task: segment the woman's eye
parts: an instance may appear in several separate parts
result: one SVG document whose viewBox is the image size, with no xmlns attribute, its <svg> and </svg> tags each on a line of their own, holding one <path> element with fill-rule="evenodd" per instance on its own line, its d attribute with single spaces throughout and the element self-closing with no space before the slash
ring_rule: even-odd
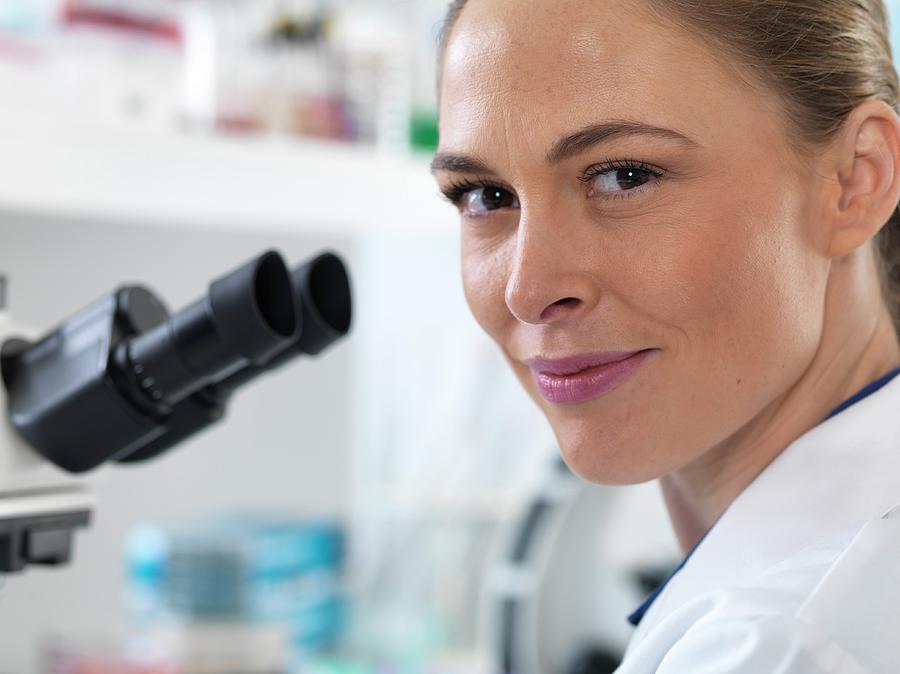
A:
<svg viewBox="0 0 900 674">
<path fill-rule="evenodd" d="M 468 192 L 462 197 L 461 206 L 463 213 L 476 215 L 502 209 L 519 207 L 517 198 L 510 191 L 497 187 L 481 187 Z"/>
<path fill-rule="evenodd" d="M 657 173 L 649 169 L 641 168 L 625 167 L 607 169 L 597 173 L 591 180 L 592 184 L 592 192 L 598 192 L 608 195 L 615 195 L 635 191 L 659 177 Z"/>
</svg>

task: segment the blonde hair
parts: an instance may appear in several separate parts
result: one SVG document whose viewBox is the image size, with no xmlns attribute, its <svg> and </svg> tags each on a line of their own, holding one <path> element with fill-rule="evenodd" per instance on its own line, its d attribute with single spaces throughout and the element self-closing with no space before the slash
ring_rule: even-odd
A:
<svg viewBox="0 0 900 674">
<path fill-rule="evenodd" d="M 882 0 L 646 0 L 649 7 L 733 56 L 759 81 L 777 93 L 792 129 L 801 143 L 796 145 L 812 150 L 834 139 L 855 107 L 866 100 L 881 100 L 900 113 L 900 83 L 893 61 L 889 35 L 887 11 Z M 896 210 L 876 240 L 884 294 L 893 315 L 895 325 L 900 331 L 900 211 Z M 450 3 L 441 36 L 439 74 L 450 36 L 468 0 L 454 0 Z"/>
</svg>

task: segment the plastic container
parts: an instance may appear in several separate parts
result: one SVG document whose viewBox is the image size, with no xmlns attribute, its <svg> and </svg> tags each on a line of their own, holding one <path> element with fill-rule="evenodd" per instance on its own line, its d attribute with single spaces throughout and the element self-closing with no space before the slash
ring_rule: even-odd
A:
<svg viewBox="0 0 900 674">
<path fill-rule="evenodd" d="M 135 634 L 146 636 L 132 641 L 141 654 L 170 655 L 190 674 L 212 672 L 215 667 L 236 659 L 235 652 L 245 653 L 240 674 L 271 673 L 276 666 L 284 667 L 297 656 L 323 652 L 338 643 L 346 621 L 347 604 L 340 584 L 345 542 L 340 525 L 245 515 L 170 527 L 147 525 L 134 530 L 127 541 L 127 558 L 130 604 Z"/>
</svg>

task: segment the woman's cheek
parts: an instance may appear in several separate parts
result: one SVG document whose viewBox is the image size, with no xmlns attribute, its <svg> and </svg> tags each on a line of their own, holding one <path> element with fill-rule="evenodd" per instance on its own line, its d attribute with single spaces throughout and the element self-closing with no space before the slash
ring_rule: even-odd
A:
<svg viewBox="0 0 900 674">
<path fill-rule="evenodd" d="M 505 296 L 508 273 L 502 250 L 494 248 L 489 249 L 463 236 L 462 251 L 462 278 L 465 297 L 471 312 L 476 320 L 485 332 L 496 341 L 501 340 L 504 326 L 509 323 L 511 316 L 505 302 Z"/>
<path fill-rule="evenodd" d="M 817 338 L 815 321 L 797 311 L 799 306 L 814 306 L 815 286 L 803 271 L 802 249 L 793 237 L 793 214 L 771 209 L 764 211 L 739 208 L 720 208 L 710 210 L 719 217 L 694 220 L 699 234 L 666 259 L 672 281 L 670 289 L 658 288 L 656 308 L 665 321 L 677 326 L 681 335 L 679 354 L 681 362 L 709 398 L 709 405 L 747 408 L 731 411 L 743 415 L 780 392 L 786 382 L 770 380 L 764 373 L 779 372 L 785 381 L 809 360 Z M 726 405 L 725 399 L 740 392 L 739 398 Z M 724 418 L 732 415 L 721 409 L 716 412 Z"/>
</svg>

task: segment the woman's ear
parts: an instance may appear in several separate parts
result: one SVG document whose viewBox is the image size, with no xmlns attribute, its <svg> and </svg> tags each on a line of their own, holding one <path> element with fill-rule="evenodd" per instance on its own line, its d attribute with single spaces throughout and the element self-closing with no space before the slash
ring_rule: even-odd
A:
<svg viewBox="0 0 900 674">
<path fill-rule="evenodd" d="M 894 110 L 884 102 L 872 100 L 859 105 L 847 119 L 839 141 L 838 167 L 839 199 L 831 205 L 831 237 L 828 255 L 835 257 L 849 254 L 875 237 L 897 208 L 900 197 L 900 120 Z"/>
</svg>

